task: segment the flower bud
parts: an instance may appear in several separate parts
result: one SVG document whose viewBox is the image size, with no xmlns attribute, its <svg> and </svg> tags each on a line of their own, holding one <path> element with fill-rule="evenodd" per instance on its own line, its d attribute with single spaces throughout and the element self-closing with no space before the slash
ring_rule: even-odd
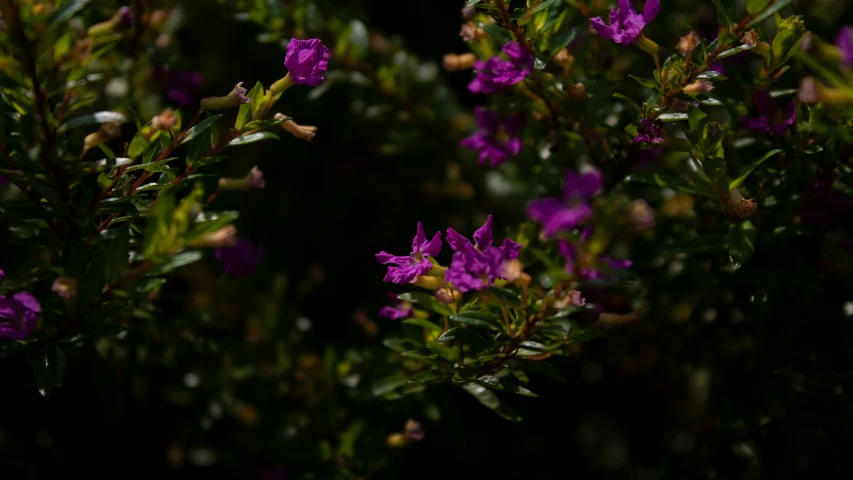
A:
<svg viewBox="0 0 853 480">
<path fill-rule="evenodd" d="M 755 29 L 752 29 L 746 32 L 745 32 L 741 40 L 744 44 L 751 47 L 755 47 L 759 44 L 760 40 L 759 35 Z"/>
<path fill-rule="evenodd" d="M 262 189 L 265 187 L 265 183 L 262 172 L 255 165 L 245 177 L 241 178 L 221 178 L 219 181 L 219 188 L 226 191 L 236 191 L 256 189 Z"/>
<path fill-rule="evenodd" d="M 471 53 L 466 53 L 461 55 L 451 54 L 446 54 L 443 58 L 443 62 L 444 68 L 448 71 L 453 71 L 468 70 L 472 68 L 477 57 Z"/>
<path fill-rule="evenodd" d="M 469 42 L 483 38 L 485 35 L 484 29 L 477 27 L 474 23 L 470 21 L 462 25 L 460 35 L 465 42 Z"/>
<path fill-rule="evenodd" d="M 574 61 L 574 57 L 570 54 L 567 48 L 563 48 L 553 57 L 552 61 L 565 69 L 569 69 L 572 65 Z"/>
<path fill-rule="evenodd" d="M 207 110 L 218 110 L 236 107 L 240 105 L 250 103 L 250 98 L 246 96 L 247 90 L 241 86 L 243 82 L 236 83 L 236 85 L 228 95 L 220 97 L 208 97 L 201 100 L 201 107 Z"/>
<path fill-rule="evenodd" d="M 311 142 L 317 131 L 317 126 L 304 126 L 296 124 L 293 120 L 287 120 L 281 123 L 281 126 L 295 137 L 306 141 Z M 285 114 L 277 113 L 274 118 L 277 119 L 287 118 Z"/>
<path fill-rule="evenodd" d="M 405 426 L 405 436 L 407 439 L 416 441 L 421 440 L 424 436 L 424 432 L 420 423 L 409 418 Z"/>
<path fill-rule="evenodd" d="M 631 202 L 628 206 L 628 216 L 630 224 L 634 227 L 641 230 L 651 228 L 655 223 L 655 212 L 642 198 Z"/>
<path fill-rule="evenodd" d="M 558 309 L 563 309 L 569 306 L 581 307 L 586 304 L 586 300 L 582 296 L 581 292 L 577 290 L 569 290 L 565 295 L 565 296 L 558 300 L 553 303 L 553 306 Z"/>
<path fill-rule="evenodd" d="M 387 437 L 386 444 L 387 442 L 388 447 L 393 448 L 399 448 L 403 447 L 411 441 L 402 433 L 393 433 Z"/>
<path fill-rule="evenodd" d="M 687 35 L 681 37 L 679 42 L 677 45 L 677 50 L 685 57 L 690 57 L 692 53 L 698 44 L 700 40 L 698 36 L 694 31 L 690 31 Z"/>
<path fill-rule="evenodd" d="M 713 83 L 707 80 L 697 80 L 683 88 L 683 92 L 690 95 L 693 95 L 701 93 L 708 93 L 714 88 Z"/>
<path fill-rule="evenodd" d="M 119 9 L 109 20 L 94 25 L 89 28 L 87 32 L 88 36 L 94 37 L 112 34 L 124 29 L 132 28 L 133 24 L 133 16 L 129 7 L 125 6 Z"/>
<path fill-rule="evenodd" d="M 734 213 L 740 218 L 746 219 L 754 215 L 757 211 L 757 206 L 756 202 L 744 198 L 739 189 L 735 188 L 730 191 L 730 197 L 734 206 Z"/>
<path fill-rule="evenodd" d="M 523 265 L 519 260 L 515 259 L 504 262 L 501 269 L 502 278 L 508 281 L 513 282 L 522 276 L 523 272 Z"/>
<path fill-rule="evenodd" d="M 413 285 L 428 289 L 433 290 L 437 289 L 443 285 L 443 281 L 436 277 L 428 275 L 418 276 L 411 282 Z"/>
<path fill-rule="evenodd" d="M 466 6 L 461 9 L 461 14 L 464 19 L 469 20 L 474 16 L 475 12 L 475 8 Z"/>
<path fill-rule="evenodd" d="M 176 126 L 178 118 L 176 114 L 170 109 L 168 109 L 163 111 L 160 115 L 153 117 L 151 125 L 152 129 L 156 131 L 159 130 L 170 130 Z"/>
<path fill-rule="evenodd" d="M 442 287 L 437 290 L 435 296 L 437 300 L 441 303 L 445 305 L 449 305 L 457 303 L 461 300 L 462 296 L 461 292 L 457 290 L 450 288 L 446 287 Z"/>
<path fill-rule="evenodd" d="M 68 277 L 59 277 L 53 282 L 52 291 L 65 300 L 69 300 L 77 296 L 77 287 L 75 279 Z"/>
<path fill-rule="evenodd" d="M 194 248 L 209 248 L 234 247 L 238 245 L 238 240 L 236 236 L 237 230 L 234 225 L 229 225 L 214 232 L 208 234 L 203 237 L 202 238 L 191 243 L 190 246 Z"/>
<path fill-rule="evenodd" d="M 84 146 L 88 149 L 96 147 L 105 143 L 115 137 L 120 133 L 120 124 L 114 123 L 106 123 L 101 126 L 100 130 L 86 136 L 84 140 Z"/>
<path fill-rule="evenodd" d="M 581 101 L 586 100 L 587 96 L 585 86 L 581 83 L 577 83 L 568 88 L 568 96 L 573 100 L 577 101 Z"/>
</svg>

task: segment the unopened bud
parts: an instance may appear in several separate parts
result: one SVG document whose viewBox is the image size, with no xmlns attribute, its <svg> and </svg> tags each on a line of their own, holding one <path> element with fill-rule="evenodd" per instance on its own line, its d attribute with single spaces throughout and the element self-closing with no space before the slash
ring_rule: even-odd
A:
<svg viewBox="0 0 853 480">
<path fill-rule="evenodd" d="M 417 441 L 423 439 L 424 435 L 423 429 L 420 423 L 409 418 L 405 426 L 405 435 L 409 440 L 413 440 Z"/>
<path fill-rule="evenodd" d="M 176 126 L 178 118 L 176 114 L 170 109 L 168 109 L 163 111 L 160 115 L 154 117 L 152 120 L 151 126 L 153 130 L 170 130 Z"/>
<path fill-rule="evenodd" d="M 655 223 L 655 211 L 648 205 L 646 201 L 642 199 L 638 199 L 631 202 L 628 206 L 628 216 L 630 224 L 639 230 L 651 228 Z"/>
<path fill-rule="evenodd" d="M 457 303 L 461 300 L 462 296 L 461 292 L 457 290 L 450 288 L 446 287 L 442 287 L 437 290 L 435 296 L 437 300 L 441 303 L 445 305 L 449 305 Z"/>
<path fill-rule="evenodd" d="M 443 58 L 443 62 L 444 68 L 448 71 L 453 71 L 468 70 L 472 68 L 477 57 L 471 53 L 465 53 L 460 55 L 454 54 L 446 54 Z"/>
<path fill-rule="evenodd" d="M 823 88 L 814 77 L 806 77 L 801 80 L 798 92 L 798 100 L 803 103 L 808 104 L 816 104 L 820 102 L 821 98 L 821 92 Z"/>
<path fill-rule="evenodd" d="M 461 9 L 461 14 L 464 19 L 469 20 L 472 18 L 475 12 L 475 8 L 473 7 L 465 7 Z"/>
<path fill-rule="evenodd" d="M 253 167 L 245 177 L 241 178 L 221 178 L 219 181 L 219 188 L 228 191 L 235 191 L 257 189 L 262 189 L 265 187 L 265 183 L 262 172 L 257 167 Z"/>
<path fill-rule="evenodd" d="M 297 124 L 292 120 L 286 120 L 281 123 L 282 128 L 290 133 L 295 137 L 305 141 L 311 142 L 317 131 L 317 126 L 304 126 Z M 275 119 L 279 120 L 283 118 L 287 118 L 287 116 L 278 112 L 274 117 Z"/>
<path fill-rule="evenodd" d="M 249 103 L 252 100 L 246 96 L 247 90 L 241 86 L 243 82 L 236 83 L 236 85 L 228 95 L 219 97 L 208 97 L 201 100 L 201 107 L 207 110 L 218 110 L 236 107 L 240 105 Z"/>
<path fill-rule="evenodd" d="M 93 148 L 103 144 L 115 137 L 120 133 L 120 124 L 112 123 L 106 123 L 101 126 L 100 130 L 86 136 L 84 140 L 84 144 L 87 149 Z"/>
<path fill-rule="evenodd" d="M 565 69 L 569 69 L 574 62 L 574 58 L 569 52 L 567 48 L 563 48 L 552 58 L 553 62 L 559 65 Z"/>
<path fill-rule="evenodd" d="M 681 37 L 679 42 L 677 45 L 677 50 L 685 57 L 690 57 L 692 53 L 698 44 L 700 40 L 698 36 L 694 31 L 690 31 L 687 35 Z"/>
<path fill-rule="evenodd" d="M 519 260 L 515 259 L 504 262 L 502 266 L 502 278 L 508 281 L 513 282 L 519 278 L 520 278 L 523 273 L 523 265 Z"/>
<path fill-rule="evenodd" d="M 682 88 L 683 92 L 690 95 L 693 95 L 701 93 L 707 93 L 711 91 L 714 87 L 713 83 L 707 80 L 698 80 Z"/>
<path fill-rule="evenodd" d="M 190 244 L 191 247 L 196 248 L 208 248 L 231 247 L 237 246 L 238 242 L 236 235 L 237 231 L 236 227 L 233 225 L 229 225 L 214 232 L 210 233 Z"/>
<path fill-rule="evenodd" d="M 581 83 L 577 83 L 568 88 L 568 96 L 573 100 L 577 101 L 581 101 L 586 100 L 587 96 L 585 86 Z"/>
<path fill-rule="evenodd" d="M 460 36 L 465 42 L 469 42 L 483 38 L 485 36 L 485 32 L 483 28 L 478 27 L 472 22 L 468 22 L 463 24 L 460 31 Z"/>
<path fill-rule="evenodd" d="M 745 199 L 738 188 L 734 188 L 729 192 L 734 208 L 734 214 L 740 218 L 746 219 L 754 215 L 757 211 L 757 203 L 749 199 Z"/>
<path fill-rule="evenodd" d="M 440 288 L 443 284 L 442 280 L 436 277 L 428 275 L 418 276 L 410 283 L 417 286 L 428 289 L 433 290 Z"/>
<path fill-rule="evenodd" d="M 766 42 L 760 42 L 753 48 L 752 52 L 757 54 L 761 56 L 765 56 L 769 54 L 770 50 L 770 45 Z"/>
<path fill-rule="evenodd" d="M 401 448 L 408 444 L 411 440 L 407 438 L 404 433 L 393 433 L 387 437 L 386 444 L 391 448 Z"/>
<path fill-rule="evenodd" d="M 123 29 L 130 29 L 133 25 L 133 16 L 129 7 L 125 6 L 119 9 L 109 20 L 94 25 L 89 28 L 87 32 L 88 36 L 93 37 L 101 36 L 116 33 Z"/>
<path fill-rule="evenodd" d="M 755 29 L 752 29 L 746 32 L 745 32 L 741 40 L 744 44 L 751 47 L 755 47 L 759 44 L 760 40 L 759 35 Z"/>
<path fill-rule="evenodd" d="M 65 300 L 69 300 L 77 296 L 77 285 L 75 279 L 68 277 L 59 277 L 53 282 L 52 291 Z"/>
<path fill-rule="evenodd" d="M 586 300 L 582 296 L 581 292 L 577 290 L 569 290 L 564 296 L 553 303 L 553 306 L 558 309 L 562 309 L 566 308 L 570 306 L 581 307 L 586 304 Z"/>
</svg>

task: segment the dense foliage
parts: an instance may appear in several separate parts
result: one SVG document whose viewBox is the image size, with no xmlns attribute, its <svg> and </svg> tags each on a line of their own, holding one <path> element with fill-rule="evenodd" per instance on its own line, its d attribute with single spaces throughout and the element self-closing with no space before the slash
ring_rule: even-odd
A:
<svg viewBox="0 0 853 480">
<path fill-rule="evenodd" d="M 0 464 L 12 478 L 41 478 L 77 471 L 109 476 L 148 455 L 123 452 L 92 459 L 68 438 L 91 425 L 143 429 L 158 440 L 133 440 L 159 458 L 130 475 L 183 478 L 204 472 L 228 478 L 407 478 L 461 475 L 564 477 L 571 460 L 581 474 L 635 478 L 793 478 L 820 469 L 843 478 L 853 422 L 851 337 L 853 244 L 850 202 L 853 173 L 853 27 L 840 24 L 845 2 L 774 0 L 659 1 L 473 0 L 427 12 L 459 31 L 438 64 L 420 59 L 400 39 L 367 27 L 367 5 L 330 1 L 216 1 L 0 0 L 0 366 L 3 376 Z M 390 22 L 412 45 L 445 32 L 424 18 L 425 32 Z M 68 412 L 93 404 L 103 419 Z M 376 16 L 397 19 L 405 7 L 397 4 Z"/>
</svg>

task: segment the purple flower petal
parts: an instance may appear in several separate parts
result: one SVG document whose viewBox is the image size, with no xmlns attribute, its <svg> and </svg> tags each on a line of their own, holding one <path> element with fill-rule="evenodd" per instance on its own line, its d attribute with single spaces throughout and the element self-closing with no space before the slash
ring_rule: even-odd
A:
<svg viewBox="0 0 853 480">
<path fill-rule="evenodd" d="M 477 248 L 482 251 L 493 243 L 493 236 L 491 224 L 492 220 L 492 215 L 489 215 L 484 225 L 474 232 L 473 237 Z"/>
</svg>

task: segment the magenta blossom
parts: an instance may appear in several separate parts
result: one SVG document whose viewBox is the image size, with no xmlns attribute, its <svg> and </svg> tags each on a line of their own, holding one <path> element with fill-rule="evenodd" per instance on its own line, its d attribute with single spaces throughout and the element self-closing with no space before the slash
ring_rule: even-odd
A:
<svg viewBox="0 0 853 480">
<path fill-rule="evenodd" d="M 521 138 L 510 136 L 520 131 L 523 126 L 525 119 L 523 112 L 509 116 L 502 122 L 499 113 L 475 106 L 474 115 L 481 130 L 473 135 L 462 140 L 460 145 L 465 148 L 479 151 L 478 163 L 483 165 L 487 162 L 493 167 L 497 167 L 506 161 L 511 156 L 517 155 L 522 147 Z"/>
<path fill-rule="evenodd" d="M 467 86 L 473 94 L 488 94 L 497 92 L 524 79 L 533 70 L 534 59 L 532 53 L 526 48 L 515 42 L 510 42 L 503 46 L 502 50 L 511 60 L 504 60 L 499 57 L 492 57 L 487 61 L 477 60 L 473 66 L 477 77 Z"/>
<path fill-rule="evenodd" d="M 40 304 L 35 296 L 28 292 L 19 292 L 12 295 L 0 296 L 0 338 L 5 338 L 13 340 L 21 340 L 30 336 L 38 321 L 38 315 L 41 310 Z"/>
<path fill-rule="evenodd" d="M 636 12 L 631 4 L 630 0 L 619 0 L 617 8 L 611 8 L 610 17 L 610 26 L 606 25 L 600 17 L 591 18 L 590 21 L 592 26 L 601 37 L 612 40 L 618 44 L 625 45 L 630 44 L 642 35 L 643 28 L 654 20 L 660 8 L 660 0 L 647 0 L 642 15 Z"/>
<path fill-rule="evenodd" d="M 566 261 L 565 270 L 576 275 L 581 279 L 590 280 L 609 277 L 606 272 L 609 270 L 624 269 L 630 267 L 633 263 L 629 260 L 620 260 L 605 256 L 599 257 L 596 262 L 586 248 L 584 244 L 589 238 L 591 234 L 591 229 L 587 228 L 581 234 L 580 242 L 576 245 L 564 239 L 558 240 L 558 249 Z M 604 266 L 604 271 L 600 268 Z"/>
<path fill-rule="evenodd" d="M 844 26 L 839 32 L 836 40 L 836 44 L 840 50 L 842 64 L 848 69 L 853 68 L 853 26 Z"/>
<path fill-rule="evenodd" d="M 641 120 L 641 125 L 638 129 L 638 134 L 631 142 L 632 145 L 640 143 L 653 144 L 661 144 L 665 141 L 662 137 L 662 128 L 663 124 L 660 120 L 654 121 L 645 118 Z"/>
<path fill-rule="evenodd" d="M 329 49 L 321 43 L 319 39 L 300 40 L 294 38 L 288 43 L 284 63 L 293 79 L 298 84 L 303 84 L 311 86 L 318 86 L 324 79 L 323 74 L 327 69 L 330 56 Z"/>
<path fill-rule="evenodd" d="M 449 268 L 445 273 L 445 279 L 462 292 L 483 289 L 493 284 L 496 279 L 503 278 L 503 266 L 509 260 L 517 259 L 522 245 L 505 238 L 500 248 L 492 246 L 493 240 L 493 235 L 491 227 L 492 217 L 490 214 L 484 225 L 473 234 L 474 244 L 450 227 L 447 231 L 447 242 L 455 252 Z"/>
<path fill-rule="evenodd" d="M 394 320 L 405 318 L 414 318 L 414 311 L 412 306 L 410 303 L 399 300 L 397 294 L 389 292 L 388 295 L 393 305 L 384 307 L 380 310 L 379 315 Z"/>
<path fill-rule="evenodd" d="M 564 199 L 545 198 L 532 201 L 527 208 L 527 216 L 532 219 L 542 224 L 543 234 L 547 237 L 553 237 L 557 232 L 570 230 L 581 224 L 592 216 L 592 209 L 587 202 L 601 189 L 603 176 L 600 170 L 593 168 L 580 175 L 570 169 L 566 174 L 564 189 Z"/>
<path fill-rule="evenodd" d="M 124 6 L 119 9 L 118 13 L 123 26 L 130 29 L 133 25 L 133 15 L 131 10 L 128 6 Z"/>
<path fill-rule="evenodd" d="M 417 232 L 412 243 L 412 252 L 406 256 L 395 256 L 384 251 L 375 255 L 376 260 L 383 265 L 390 265 L 383 281 L 399 284 L 408 284 L 418 276 L 426 275 L 431 270 L 433 265 L 426 257 L 436 257 L 440 251 L 442 243 L 440 232 L 437 232 L 431 240 L 427 241 L 421 222 L 418 222 Z"/>
<path fill-rule="evenodd" d="M 780 109 L 768 92 L 761 90 L 756 92 L 755 97 L 755 108 L 759 115 L 758 117 L 742 117 L 741 120 L 743 127 L 758 133 L 780 136 L 784 135 L 787 128 L 795 123 L 796 119 L 796 103 L 793 99 L 784 110 Z"/>
<path fill-rule="evenodd" d="M 222 265 L 224 270 L 227 275 L 236 278 L 249 276 L 253 273 L 262 259 L 264 253 L 263 246 L 254 244 L 247 239 L 238 239 L 236 246 L 224 247 L 220 247 L 215 250 L 215 255 Z"/>
</svg>

